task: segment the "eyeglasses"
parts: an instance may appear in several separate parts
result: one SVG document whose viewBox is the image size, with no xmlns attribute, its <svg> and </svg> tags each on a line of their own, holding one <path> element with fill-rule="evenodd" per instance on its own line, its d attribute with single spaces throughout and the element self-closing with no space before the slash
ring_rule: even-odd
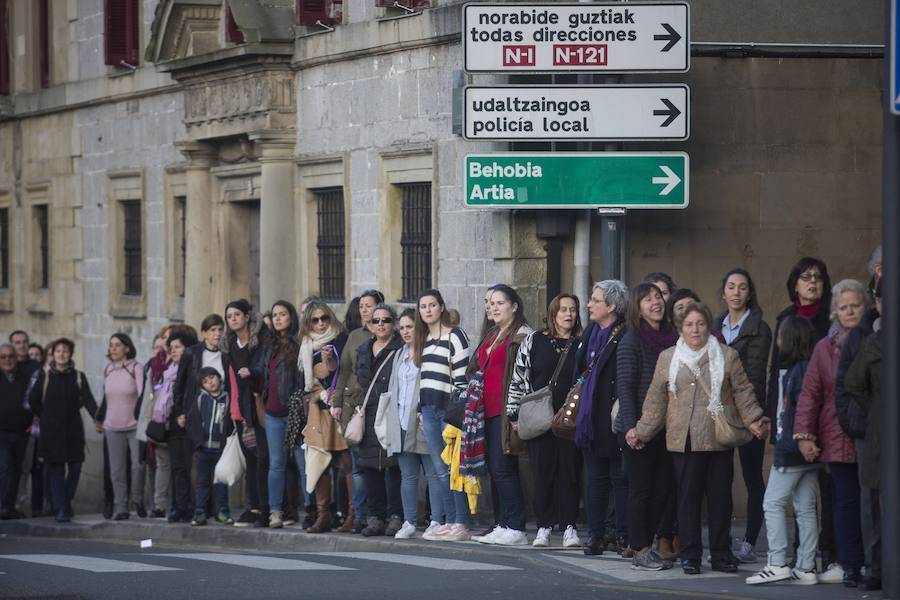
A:
<svg viewBox="0 0 900 600">
<path fill-rule="evenodd" d="M 802 281 L 807 282 L 815 282 L 824 281 L 824 278 L 822 274 L 815 272 L 805 272 L 800 274 L 798 278 Z"/>
<path fill-rule="evenodd" d="M 16 357 L 15 354 L 0 354 L 0 360 L 7 359 L 13 359 Z"/>
<path fill-rule="evenodd" d="M 394 319 L 390 317 L 385 317 L 381 318 L 375 318 L 371 319 L 371 323 L 375 325 L 388 324 L 392 324 L 394 321 Z"/>
<path fill-rule="evenodd" d="M 314 324 L 325 323 L 329 323 L 331 319 L 329 315 L 324 315 L 320 317 L 311 317 L 310 321 Z"/>
</svg>

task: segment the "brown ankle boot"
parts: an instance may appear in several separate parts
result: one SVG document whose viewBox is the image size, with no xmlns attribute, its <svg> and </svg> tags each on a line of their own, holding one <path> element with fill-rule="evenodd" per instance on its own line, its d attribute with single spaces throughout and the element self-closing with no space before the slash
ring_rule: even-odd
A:
<svg viewBox="0 0 900 600">
<path fill-rule="evenodd" d="M 678 554 L 674 550 L 672 540 L 665 538 L 659 538 L 659 550 L 658 550 L 660 557 L 666 560 L 674 560 L 678 558 Z"/>
<path fill-rule="evenodd" d="M 315 522 L 311 527 L 307 529 L 307 533 L 321 533 L 331 531 L 331 516 L 330 511 L 331 489 L 331 479 L 330 474 L 326 471 L 320 478 L 316 485 L 315 492 L 317 511 L 317 518 Z"/>
<path fill-rule="evenodd" d="M 345 533 L 353 533 L 356 517 L 354 508 L 352 502 L 352 473 L 346 475 L 345 480 L 347 489 L 348 507 L 348 513 L 341 527 L 337 529 L 338 532 Z"/>
</svg>

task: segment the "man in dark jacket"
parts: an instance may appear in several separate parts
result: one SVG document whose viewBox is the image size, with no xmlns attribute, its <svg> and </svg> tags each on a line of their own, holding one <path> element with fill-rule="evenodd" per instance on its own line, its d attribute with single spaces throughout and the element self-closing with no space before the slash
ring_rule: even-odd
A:
<svg viewBox="0 0 900 600">
<path fill-rule="evenodd" d="M 33 415 L 30 410 L 25 408 L 25 395 L 29 379 L 23 367 L 18 366 L 15 347 L 9 343 L 0 344 L 0 402 L 0 520 L 24 518 L 24 514 L 15 509 L 15 505 L 19 481 Z"/>
</svg>

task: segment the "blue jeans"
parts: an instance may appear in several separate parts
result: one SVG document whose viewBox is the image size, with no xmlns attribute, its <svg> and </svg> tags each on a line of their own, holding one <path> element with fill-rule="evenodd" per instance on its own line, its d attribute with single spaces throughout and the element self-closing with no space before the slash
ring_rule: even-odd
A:
<svg viewBox="0 0 900 600">
<path fill-rule="evenodd" d="M 404 517 L 405 521 L 415 525 L 417 514 L 420 470 L 424 468 L 428 484 L 428 492 L 432 510 L 431 520 L 438 521 L 434 516 L 439 513 L 439 507 L 442 500 L 438 490 L 440 483 L 429 455 L 424 455 L 407 452 L 403 452 L 398 455 L 398 460 L 401 472 L 401 495 Z M 403 431 L 401 440 L 406 435 Z"/>
<path fill-rule="evenodd" d="M 195 514 L 205 514 L 212 488 L 214 488 L 214 506 L 215 514 L 221 513 L 230 514 L 228 502 L 228 488 L 226 484 L 213 484 L 215 466 L 222 454 L 220 450 L 203 447 L 196 450 L 194 456 L 196 471 L 196 486 L 195 493 L 196 503 Z"/>
<path fill-rule="evenodd" d="M 366 481 L 363 468 L 359 464 L 359 456 L 358 447 L 354 447 L 350 449 L 351 453 L 352 471 L 352 496 L 351 500 L 355 511 L 355 517 L 356 523 L 365 523 L 367 500 Z"/>
<path fill-rule="evenodd" d="M 485 440 L 487 464 L 491 478 L 495 481 L 499 499 L 500 514 L 497 520 L 499 526 L 517 530 L 524 531 L 526 526 L 526 520 L 523 495 L 519 477 L 518 460 L 516 456 L 504 454 L 502 446 L 502 415 L 485 419 Z"/>
<path fill-rule="evenodd" d="M 45 467 L 48 471 L 51 510 L 58 515 L 63 513 L 72 516 L 71 502 L 74 498 L 79 481 L 82 464 L 81 462 L 71 462 L 67 463 L 46 463 Z"/>
<path fill-rule="evenodd" d="M 616 537 L 628 538 L 628 517 L 627 513 L 628 497 L 627 481 L 622 466 L 622 460 L 621 456 L 611 458 L 596 456 L 592 450 L 583 450 L 584 461 L 587 471 L 585 504 L 590 535 L 602 538 L 606 529 L 605 525 L 611 489 L 614 493 L 615 520 Z"/>
<path fill-rule="evenodd" d="M 305 453 L 302 447 L 300 445 L 294 449 L 294 456 L 298 471 L 299 474 L 300 486 L 304 503 L 307 507 L 314 503 L 314 497 L 309 494 L 306 489 L 307 485 L 307 481 L 305 463 Z M 327 470 L 322 476 L 330 476 Z"/>
<path fill-rule="evenodd" d="M 14 510 L 16 502 L 22 466 L 29 437 L 27 433 L 9 432 L 0 432 L 0 506 L 4 510 Z"/>
<path fill-rule="evenodd" d="M 818 528 L 816 502 L 816 497 L 820 467 L 788 472 L 780 472 L 773 465 L 771 469 L 763 503 L 768 543 L 768 565 L 779 567 L 787 565 L 788 534 L 786 524 L 786 507 L 788 499 L 792 499 L 796 521 L 799 531 L 799 547 L 797 551 L 796 567 L 801 570 L 808 571 L 815 569 L 818 540 Z"/>
<path fill-rule="evenodd" d="M 269 456 L 268 486 L 270 510 L 282 512 L 285 484 L 285 473 L 287 458 L 287 452 L 285 446 L 285 431 L 287 423 L 287 417 L 278 417 L 265 413 L 265 420 L 266 438 Z"/>
<path fill-rule="evenodd" d="M 442 435 L 444 425 L 443 418 L 446 410 L 427 405 L 421 407 L 424 434 L 429 451 L 429 457 L 434 471 L 433 478 L 435 482 L 433 486 L 429 477 L 429 494 L 432 511 L 432 519 L 437 522 L 455 523 L 466 524 L 468 520 L 469 509 L 467 496 L 464 492 L 450 490 L 450 480 L 449 467 L 440 456 L 446 447 Z"/>
</svg>

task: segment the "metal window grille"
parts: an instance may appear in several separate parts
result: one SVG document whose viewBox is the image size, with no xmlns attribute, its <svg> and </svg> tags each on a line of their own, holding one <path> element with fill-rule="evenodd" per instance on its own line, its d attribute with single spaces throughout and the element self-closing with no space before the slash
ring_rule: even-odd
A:
<svg viewBox="0 0 900 600">
<path fill-rule="evenodd" d="M 9 208 L 4 208 L 0 210 L 0 288 L 9 289 Z"/>
<path fill-rule="evenodd" d="M 175 198 L 175 208 L 176 246 L 177 250 L 175 279 L 176 293 L 178 297 L 184 297 L 186 285 L 186 197 L 180 196 Z"/>
<path fill-rule="evenodd" d="M 123 242 L 124 258 L 124 295 L 140 295 L 142 291 L 142 246 L 141 223 L 141 208 L 139 200 L 128 200 L 121 202 L 124 225 L 124 238 Z"/>
<path fill-rule="evenodd" d="M 432 243 L 431 234 L 431 183 L 426 183 L 402 184 L 402 223 L 401 244 L 402 266 L 402 301 L 414 301 L 421 291 L 430 288 L 432 279 L 431 262 Z"/>
<path fill-rule="evenodd" d="M 315 191 L 317 215 L 317 237 L 319 294 L 325 300 L 343 303 L 345 295 L 345 251 L 344 202 L 343 191 L 340 187 Z"/>
<path fill-rule="evenodd" d="M 38 230 L 40 262 L 40 289 L 49 289 L 49 214 L 47 205 L 35 205 L 33 209 Z"/>
</svg>

